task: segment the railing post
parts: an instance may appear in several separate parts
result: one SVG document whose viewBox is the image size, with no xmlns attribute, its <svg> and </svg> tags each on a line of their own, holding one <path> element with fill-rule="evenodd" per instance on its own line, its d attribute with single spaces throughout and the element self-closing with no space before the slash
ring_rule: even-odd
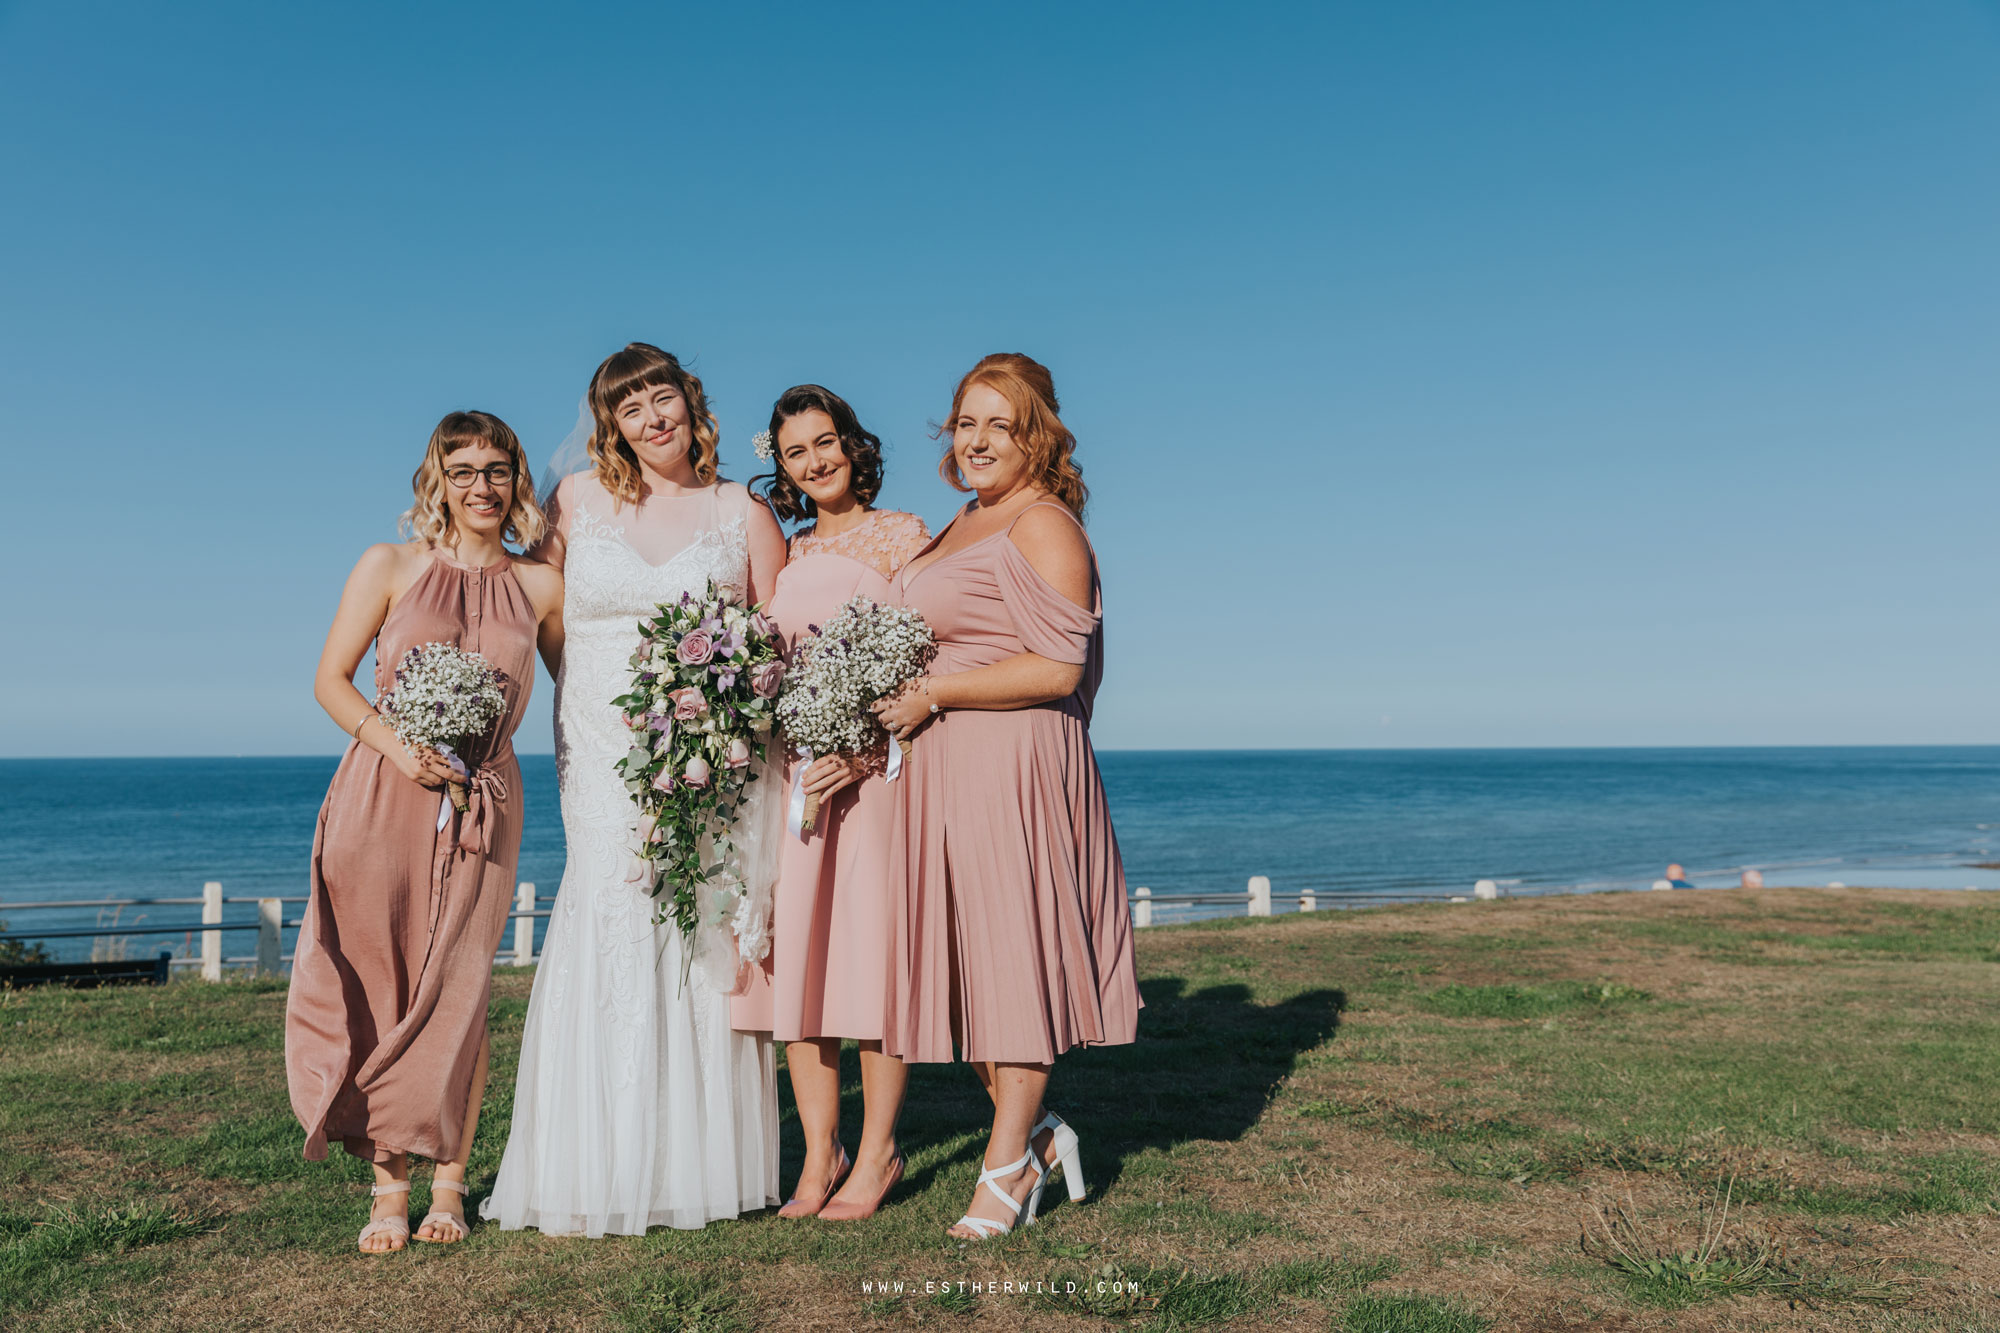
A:
<svg viewBox="0 0 2000 1333">
<path fill-rule="evenodd" d="M 1254 876 L 1249 879 L 1247 892 L 1248 896 L 1248 915 L 1267 917 L 1271 915 L 1271 883 L 1267 876 Z"/>
<path fill-rule="evenodd" d="M 1149 887 L 1140 886 L 1134 890 L 1135 900 L 1132 905 L 1133 921 L 1135 928 L 1147 928 L 1153 925 L 1153 905 L 1151 901 L 1152 893 Z"/>
<path fill-rule="evenodd" d="M 263 898 L 258 901 L 258 929 L 254 971 L 259 976 L 277 976 L 281 967 L 282 902 L 277 897 Z"/>
<path fill-rule="evenodd" d="M 201 955 L 201 967 L 204 980 L 214 982 L 221 981 L 223 960 L 222 932 L 210 930 L 202 932 Z M 206 925 L 216 925 L 222 922 L 222 883 L 211 881 L 203 884 L 202 922 Z"/>
<path fill-rule="evenodd" d="M 1302 891 L 1298 907 L 1300 912 L 1313 912 L 1317 910 L 1316 895 L 1310 889 Z"/>
<path fill-rule="evenodd" d="M 534 917 L 522 916 L 515 921 L 514 942 L 514 966 L 525 967 L 534 964 Z M 517 887 L 516 910 L 525 913 L 533 912 L 536 907 L 536 885 L 532 882 L 520 882 Z"/>
</svg>

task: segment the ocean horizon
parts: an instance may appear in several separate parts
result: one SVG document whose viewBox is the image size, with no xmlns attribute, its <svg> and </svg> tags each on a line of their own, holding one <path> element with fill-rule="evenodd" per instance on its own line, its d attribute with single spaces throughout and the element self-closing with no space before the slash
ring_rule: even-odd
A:
<svg viewBox="0 0 2000 1333">
<path fill-rule="evenodd" d="M 1303 750 L 1104 750 L 1099 755 L 1130 884 L 1161 894 L 1242 894 L 1251 875 L 1268 875 L 1277 895 L 1467 895 L 1477 879 L 1492 879 L 1510 893 L 1643 889 L 1677 861 L 1702 888 L 1733 884 L 1744 869 L 1760 869 L 1767 883 L 1999 888 L 2000 745 Z M 302 897 L 318 808 L 339 755 L 248 757 L 0 759 L 0 913 L 16 933 L 98 925 L 93 899 L 197 896 L 204 881 L 220 880 L 228 897 Z M 552 754 L 521 754 L 526 816 L 518 879 L 535 883 L 545 904 L 560 884 L 564 855 Z M 119 924 L 163 924 L 196 918 L 191 908 L 127 909 Z M 180 936 L 136 936 L 134 952 L 184 945 Z M 91 940 L 51 940 L 57 957 L 88 956 Z M 1162 908 L 1161 923 L 1240 908 Z M 250 904 L 232 904 L 225 920 L 255 919 Z M 21 902 L 75 903 L 73 907 L 18 909 Z"/>
</svg>

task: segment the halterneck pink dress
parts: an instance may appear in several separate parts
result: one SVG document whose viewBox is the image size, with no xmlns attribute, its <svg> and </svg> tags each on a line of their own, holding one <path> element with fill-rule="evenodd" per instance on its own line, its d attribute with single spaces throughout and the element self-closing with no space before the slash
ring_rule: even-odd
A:
<svg viewBox="0 0 2000 1333">
<path fill-rule="evenodd" d="M 1062 700 L 1019 710 L 946 709 L 917 732 L 904 781 L 897 784 L 892 895 L 896 915 L 894 996 L 884 1050 L 916 1063 L 962 1060 L 1045 1064 L 1074 1046 L 1131 1043 L 1140 1006 L 1122 861 L 1087 726 L 1103 667 L 1102 601 L 1093 570 L 1093 610 L 1082 609 L 1043 580 L 1012 540 L 1012 528 L 896 576 L 891 593 L 924 615 L 939 643 L 934 675 L 988 666 L 1025 652 L 1085 667 L 1077 692 Z"/>
<path fill-rule="evenodd" d="M 769 1030 L 776 1041 L 828 1038 L 882 1039 L 892 990 L 889 864 L 894 805 L 892 787 L 877 773 L 840 790 L 824 803 L 813 831 L 804 838 L 787 828 L 773 900 L 771 951 L 746 993 L 732 1000 L 732 1025 L 743 1031 Z M 919 516 L 881 509 L 850 530 L 824 539 L 811 527 L 794 535 L 767 611 L 790 651 L 855 596 L 890 602 L 890 579 L 903 562 L 927 544 L 931 535 Z M 790 756 L 784 778 L 788 789 L 805 761 Z"/>
<path fill-rule="evenodd" d="M 390 687 L 395 667 L 409 648 L 437 640 L 480 654 L 499 672 L 508 708 L 490 736 L 462 756 L 474 769 L 466 813 L 451 809 L 447 797 L 407 779 L 373 748 L 350 742 L 321 809 L 312 853 L 310 898 L 298 939 L 287 1005 L 286 1068 L 292 1107 L 306 1132 L 305 1157 L 320 1160 L 332 1140 L 356 1156 L 380 1162 L 405 1151 L 444 1162 L 461 1156 L 461 1130 L 487 1011 L 492 969 L 513 899 L 521 823 L 520 774 L 510 742 L 532 688 L 537 616 L 509 561 L 474 569 L 434 552 L 427 567 L 392 606 L 376 638 L 377 692 Z"/>
</svg>

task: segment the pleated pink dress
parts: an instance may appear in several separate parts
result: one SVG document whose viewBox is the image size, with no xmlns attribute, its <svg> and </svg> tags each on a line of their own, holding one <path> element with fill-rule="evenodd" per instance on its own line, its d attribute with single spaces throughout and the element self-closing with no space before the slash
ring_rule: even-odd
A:
<svg viewBox="0 0 2000 1333">
<path fill-rule="evenodd" d="M 391 608 L 376 639 L 377 690 L 388 688 L 396 665 L 409 648 L 437 640 L 483 655 L 502 676 L 508 710 L 487 740 L 463 756 L 474 769 L 467 813 L 451 810 L 446 795 L 411 782 L 372 748 L 350 742 L 320 812 L 311 861 L 311 895 L 299 936 L 287 1004 L 286 1069 L 292 1106 L 306 1133 L 305 1158 L 322 1159 L 331 1140 L 355 1156 L 382 1162 L 402 1151 L 441 1161 L 455 1160 L 487 1010 L 493 965 L 513 899 L 521 823 L 520 774 L 511 743 L 533 683 L 537 613 L 506 560 L 478 570 L 433 552 L 427 567 Z M 439 829 L 441 801 L 449 816 Z"/>
<path fill-rule="evenodd" d="M 741 1031 L 770 1031 L 777 1042 L 833 1037 L 875 1041 L 884 1037 L 893 985 L 891 958 L 890 842 L 894 817 L 894 789 L 877 772 L 837 792 L 824 802 L 814 831 L 803 839 L 787 828 L 774 895 L 771 952 L 743 995 L 732 999 L 732 1025 Z M 820 538 L 812 527 L 796 534 L 766 611 L 791 650 L 855 596 L 891 603 L 890 576 L 929 541 L 929 530 L 916 515 L 887 510 L 871 512 L 861 524 L 832 538 Z M 783 779 L 788 790 L 804 762 L 791 755 Z"/>
<path fill-rule="evenodd" d="M 1010 529 L 897 576 L 891 592 L 926 618 L 939 644 L 934 675 L 988 666 L 1027 651 L 1086 668 L 1077 692 L 1059 701 L 1019 710 L 946 709 L 918 731 L 904 781 L 897 783 L 894 835 L 895 987 L 885 1050 L 913 1062 L 965 1061 L 1047 1064 L 1070 1047 L 1133 1042 L 1140 1001 L 1123 868 L 1087 724 L 1103 668 L 1102 603 L 1094 572 L 1091 612 L 1079 607 L 1042 579 L 1011 539 Z"/>
</svg>

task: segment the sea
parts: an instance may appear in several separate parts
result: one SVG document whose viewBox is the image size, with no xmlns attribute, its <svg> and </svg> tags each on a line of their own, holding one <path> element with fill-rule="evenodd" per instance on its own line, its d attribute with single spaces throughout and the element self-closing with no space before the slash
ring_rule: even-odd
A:
<svg viewBox="0 0 2000 1333">
<path fill-rule="evenodd" d="M 1155 922 L 1239 912 L 1249 877 L 1268 876 L 1278 911 L 1296 910 L 1292 895 L 1311 890 L 1322 909 L 1378 898 L 1468 896 L 1481 878 L 1508 894 L 1646 889 L 1677 861 L 1698 888 L 1735 885 L 1744 869 L 1760 869 L 1767 885 L 1852 885 L 2000 889 L 2000 747 L 1870 747 L 1207 752 L 1109 751 L 1099 754 L 1129 882 L 1160 896 Z M 315 817 L 338 758 L 0 759 L 0 917 L 15 934 L 102 927 L 144 932 L 96 939 L 51 937 L 44 945 L 57 958 L 198 951 L 198 907 L 153 905 L 106 909 L 93 900 L 199 896 L 204 881 L 221 881 L 227 898 L 304 898 Z M 521 755 L 526 819 L 518 878 L 536 883 L 543 908 L 559 887 L 565 858 L 552 755 Z M 253 933 L 225 935 L 227 954 L 250 953 Z M 255 921 L 255 905 L 230 903 L 225 921 Z M 1222 903 L 1172 904 L 1175 895 L 1225 896 Z"/>
</svg>

